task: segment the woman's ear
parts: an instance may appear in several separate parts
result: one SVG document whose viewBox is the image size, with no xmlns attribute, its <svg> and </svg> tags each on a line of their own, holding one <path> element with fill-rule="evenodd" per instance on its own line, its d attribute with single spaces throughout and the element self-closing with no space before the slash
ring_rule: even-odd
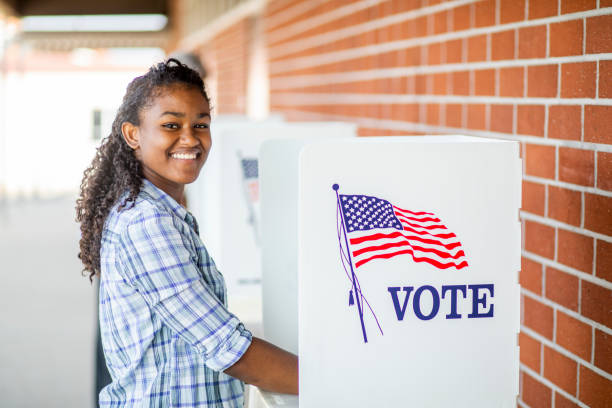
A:
<svg viewBox="0 0 612 408">
<path fill-rule="evenodd" d="M 122 133 L 123 137 L 126 142 L 131 148 L 135 150 L 139 148 L 139 140 L 138 127 L 133 124 L 129 122 L 123 122 L 121 126 Z"/>
</svg>

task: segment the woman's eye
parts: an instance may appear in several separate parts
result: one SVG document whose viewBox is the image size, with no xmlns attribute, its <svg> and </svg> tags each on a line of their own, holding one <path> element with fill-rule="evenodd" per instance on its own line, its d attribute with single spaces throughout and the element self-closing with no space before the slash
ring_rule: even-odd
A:
<svg viewBox="0 0 612 408">
<path fill-rule="evenodd" d="M 200 123 L 202 124 L 198 124 L 194 125 L 195 128 L 200 129 L 208 129 L 209 127 L 209 125 L 204 123 Z"/>
<path fill-rule="evenodd" d="M 163 124 L 162 126 L 169 129 L 178 129 L 179 127 L 179 125 L 175 123 L 165 123 L 167 124 Z"/>
</svg>

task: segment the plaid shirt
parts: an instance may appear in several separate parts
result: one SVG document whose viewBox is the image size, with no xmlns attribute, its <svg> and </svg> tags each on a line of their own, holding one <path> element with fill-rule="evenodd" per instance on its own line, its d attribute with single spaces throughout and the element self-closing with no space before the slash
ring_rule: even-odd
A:
<svg viewBox="0 0 612 408">
<path fill-rule="evenodd" d="M 251 334 L 226 308 L 226 290 L 224 280 L 199 238 L 197 224 L 193 216 L 168 195 L 144 178 L 142 187 L 133 207 L 117 212 L 118 203 L 111 209 L 104 226 L 101 249 L 100 318 L 102 342 L 107 363 L 113 382 L 102 390 L 99 397 L 100 406 L 107 407 L 243 407 L 244 386 L 242 382 L 222 372 L 239 360 L 251 343 Z"/>
</svg>

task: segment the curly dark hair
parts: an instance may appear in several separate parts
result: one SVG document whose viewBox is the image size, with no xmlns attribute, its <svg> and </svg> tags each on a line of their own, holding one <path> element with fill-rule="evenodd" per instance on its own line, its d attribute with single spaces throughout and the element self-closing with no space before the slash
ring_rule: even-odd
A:
<svg viewBox="0 0 612 408">
<path fill-rule="evenodd" d="M 143 176 L 141 164 L 134 155 L 134 151 L 124 140 L 121 129 L 124 122 L 140 125 L 139 116 L 143 109 L 151 105 L 156 97 L 162 92 L 164 87 L 180 84 L 198 89 L 210 104 L 202 79 L 198 73 L 175 59 L 171 58 L 150 68 L 146 74 L 133 79 L 127 88 L 126 93 L 114 119 L 110 135 L 103 139 L 89 168 L 85 170 L 80 189 L 80 194 L 76 202 L 76 219 L 80 224 L 81 233 L 79 258 L 84 266 L 82 274 L 92 280 L 94 276 L 100 274 L 100 253 L 102 233 L 105 221 L 111 209 L 124 192 L 129 192 L 126 198 L 116 209 L 121 212 L 131 202 L 132 206 L 141 189 Z"/>
</svg>

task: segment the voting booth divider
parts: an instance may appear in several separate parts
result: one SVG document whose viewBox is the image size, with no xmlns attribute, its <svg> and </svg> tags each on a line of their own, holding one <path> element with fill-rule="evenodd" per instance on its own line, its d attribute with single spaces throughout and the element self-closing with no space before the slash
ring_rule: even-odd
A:
<svg viewBox="0 0 612 408">
<path fill-rule="evenodd" d="M 462 136 L 421 136 L 341 139 L 267 140 L 261 147 L 261 184 L 264 338 L 299 355 L 300 384 L 299 407 L 330 407 L 514 407 L 518 391 L 519 360 L 520 294 L 518 282 L 521 233 L 519 214 L 521 198 L 521 165 L 518 143 Z"/>
<path fill-rule="evenodd" d="M 198 221 L 201 237 L 217 266 L 224 276 L 229 294 L 230 309 L 238 310 L 239 317 L 248 323 L 261 325 L 261 252 L 259 170 L 259 150 L 262 142 L 272 138 L 284 138 L 291 140 L 352 137 L 356 136 L 356 125 L 334 122 L 285 122 L 279 117 L 273 117 L 263 121 L 254 121 L 235 115 L 215 118 L 211 125 L 212 146 L 208 159 L 198 179 L 186 187 L 188 206 Z"/>
</svg>

